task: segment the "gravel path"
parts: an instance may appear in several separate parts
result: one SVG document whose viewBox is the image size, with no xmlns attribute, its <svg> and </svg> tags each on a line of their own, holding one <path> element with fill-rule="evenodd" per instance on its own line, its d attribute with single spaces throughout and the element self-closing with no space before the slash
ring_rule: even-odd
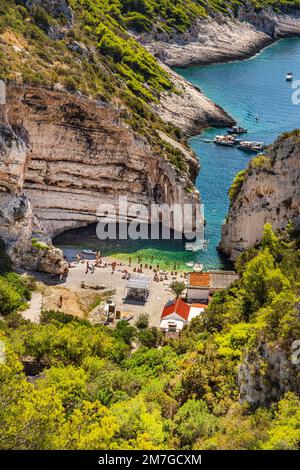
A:
<svg viewBox="0 0 300 470">
<path fill-rule="evenodd" d="M 22 315 L 24 319 L 29 320 L 34 323 L 39 323 L 40 319 L 40 316 L 42 308 L 43 298 L 41 293 L 33 292 L 29 307 L 28 309 L 22 312 Z"/>
</svg>

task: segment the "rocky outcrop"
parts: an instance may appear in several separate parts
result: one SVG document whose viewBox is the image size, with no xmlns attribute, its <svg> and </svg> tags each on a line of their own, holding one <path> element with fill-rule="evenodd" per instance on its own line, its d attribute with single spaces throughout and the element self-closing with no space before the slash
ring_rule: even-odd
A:
<svg viewBox="0 0 300 470">
<path fill-rule="evenodd" d="M 248 248 L 256 244 L 262 239 L 263 228 L 266 223 L 271 223 L 274 230 L 283 230 L 291 220 L 298 227 L 300 223 L 300 132 L 296 131 L 279 138 L 269 150 L 267 156 L 254 158 L 245 174 L 245 179 L 232 201 L 227 220 L 222 229 L 222 237 L 220 245 L 220 249 L 232 259 L 236 259 L 239 254 Z"/>
<path fill-rule="evenodd" d="M 281 345 L 270 345 L 261 341 L 256 350 L 248 353 L 245 357 L 238 373 L 238 384 L 240 392 L 240 402 L 246 402 L 255 407 L 264 406 L 269 406 L 272 402 L 279 401 L 287 391 L 292 391 L 300 395 L 300 383 L 299 378 L 300 364 L 293 364 L 291 357 L 291 352 L 287 352 L 285 348 Z"/>
<path fill-rule="evenodd" d="M 55 18 L 63 18 L 66 24 L 71 25 L 73 24 L 74 18 L 73 12 L 68 3 L 67 0 L 23 0 L 23 2 L 30 11 L 33 11 L 37 7 L 43 8 L 44 10 Z"/>
<path fill-rule="evenodd" d="M 62 252 L 52 246 L 51 241 L 44 232 L 33 213 L 32 206 L 26 194 L 22 193 L 25 178 L 27 169 L 30 159 L 30 152 L 23 140 L 14 133 L 10 126 L 6 123 L 0 125 L 0 237 L 5 243 L 8 252 L 15 267 L 20 267 L 38 270 L 55 274 L 61 274 L 67 271 L 68 267 L 67 263 L 64 261 Z M 32 240 L 38 241 L 37 246 L 33 245 Z"/>
<path fill-rule="evenodd" d="M 161 63 L 160 65 L 169 73 L 176 87 L 176 92 L 172 93 L 163 93 L 158 104 L 154 105 L 154 109 L 164 121 L 169 122 L 180 128 L 185 135 L 190 136 L 198 134 L 206 127 L 233 126 L 235 122 L 224 110 L 203 95 L 200 90 L 188 82 L 182 77 L 173 71 L 168 67 Z"/>
<path fill-rule="evenodd" d="M 160 155 L 154 154 L 147 141 L 132 131 L 120 118 L 120 109 L 104 103 L 97 103 L 74 95 L 29 87 L 19 87 L 10 85 L 7 94 L 7 117 L 16 134 L 24 136 L 31 150 L 30 160 L 26 172 L 23 189 L 31 201 L 35 215 L 51 237 L 71 228 L 83 226 L 97 221 L 97 215 L 104 204 L 115 205 L 118 210 L 118 196 L 128 196 L 128 203 L 140 203 L 150 206 L 152 202 L 173 204 L 198 203 L 199 194 L 187 192 L 186 188 L 190 181 L 190 175 L 196 175 L 199 165 L 193 154 L 186 149 L 189 172 L 181 176 L 166 158 Z"/>
<path fill-rule="evenodd" d="M 153 54 L 168 66 L 174 66 L 183 67 L 193 65 L 200 65 L 249 58 L 266 46 L 280 38 L 300 35 L 300 11 L 291 9 L 285 14 L 274 13 L 271 7 L 257 12 L 251 5 L 240 7 L 236 16 L 230 10 L 227 16 L 215 13 L 206 18 L 197 19 L 186 33 L 169 34 L 156 28 L 150 33 L 138 35 L 138 40 Z"/>
<path fill-rule="evenodd" d="M 275 40 L 277 39 L 296 36 L 300 35 L 300 13 L 299 9 L 291 8 L 287 8 L 281 13 L 275 13 L 272 7 L 259 11 L 256 11 L 253 7 L 249 7 L 246 9 L 240 6 L 237 17 L 240 21 L 249 23 L 254 26 L 256 30 L 265 33 Z"/>
<path fill-rule="evenodd" d="M 62 39 L 67 31 L 73 26 L 74 20 L 74 13 L 66 0 L 24 0 L 25 6 L 27 7 L 31 14 L 35 16 L 37 24 L 53 39 Z M 49 18 L 44 16 L 43 11 L 50 15 Z"/>
</svg>

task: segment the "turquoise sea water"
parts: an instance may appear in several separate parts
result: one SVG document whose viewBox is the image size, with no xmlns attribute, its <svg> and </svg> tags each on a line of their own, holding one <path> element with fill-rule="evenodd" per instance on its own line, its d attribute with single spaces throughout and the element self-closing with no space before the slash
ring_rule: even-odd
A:
<svg viewBox="0 0 300 470">
<path fill-rule="evenodd" d="M 239 124 L 248 128 L 248 135 L 243 136 L 248 140 L 257 140 L 269 144 L 282 132 L 300 127 L 300 106 L 293 105 L 291 100 L 293 91 L 291 83 L 285 81 L 286 72 L 292 71 L 295 79 L 300 79 L 300 38 L 280 41 L 253 58 L 243 61 L 176 70 L 183 76 L 202 90 L 205 95 L 224 108 Z M 196 183 L 205 206 L 206 225 L 206 237 L 209 243 L 206 252 L 194 253 L 184 251 L 183 243 L 152 242 L 96 243 L 104 254 L 113 254 L 141 252 L 144 260 L 154 257 L 155 260 L 171 264 L 175 261 L 180 264 L 193 260 L 203 262 L 205 269 L 226 267 L 226 261 L 221 258 L 216 249 L 220 239 L 221 227 L 228 210 L 228 199 L 227 192 L 236 173 L 246 167 L 251 155 L 234 148 L 219 147 L 213 144 L 203 142 L 203 139 L 211 139 L 219 133 L 225 133 L 224 129 L 209 129 L 200 136 L 193 137 L 189 142 L 201 161 L 201 170 Z M 60 236 L 60 244 L 70 243 L 71 237 L 66 240 Z M 74 242 L 83 245 L 78 239 L 78 231 Z M 86 243 L 87 238 L 85 234 L 82 238 Z"/>
<path fill-rule="evenodd" d="M 241 125 L 248 129 L 248 135 L 241 136 L 247 140 L 262 141 L 267 144 L 271 143 L 280 133 L 300 127 L 300 105 L 296 106 L 292 102 L 292 83 L 284 81 L 287 71 L 293 72 L 295 81 L 300 79 L 300 38 L 283 40 L 267 48 L 258 55 L 248 60 L 243 61 L 176 70 L 188 80 L 199 87 L 208 97 L 221 106 Z M 215 249 L 220 240 L 221 226 L 228 210 L 228 199 L 227 192 L 236 173 L 246 167 L 251 155 L 235 148 L 218 146 L 204 142 L 200 139 L 210 139 L 221 133 L 225 133 L 223 129 L 209 129 L 200 136 L 190 139 L 190 143 L 193 149 L 199 157 L 201 164 L 201 169 L 196 185 L 200 191 L 205 207 L 205 214 L 207 223 L 206 236 L 209 241 L 208 252 L 198 255 L 206 267 L 220 267 L 221 262 L 218 254 Z"/>
</svg>

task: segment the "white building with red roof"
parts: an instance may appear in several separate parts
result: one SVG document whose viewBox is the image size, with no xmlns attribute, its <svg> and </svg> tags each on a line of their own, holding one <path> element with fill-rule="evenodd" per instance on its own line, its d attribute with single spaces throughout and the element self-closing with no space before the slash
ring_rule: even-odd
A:
<svg viewBox="0 0 300 470">
<path fill-rule="evenodd" d="M 202 304 L 188 304 L 179 298 L 179 299 L 172 301 L 165 305 L 161 317 L 160 328 L 164 333 L 179 334 L 183 330 L 184 326 L 190 322 L 194 318 L 195 318 L 201 314 L 208 305 Z"/>
</svg>

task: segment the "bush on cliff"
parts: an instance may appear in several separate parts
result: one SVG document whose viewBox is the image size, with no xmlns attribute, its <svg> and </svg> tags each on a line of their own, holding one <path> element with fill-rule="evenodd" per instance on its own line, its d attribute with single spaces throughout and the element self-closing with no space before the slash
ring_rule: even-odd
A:
<svg viewBox="0 0 300 470">
<path fill-rule="evenodd" d="M 231 203 L 234 203 L 233 202 L 239 193 L 240 190 L 246 178 L 247 174 L 247 170 L 243 170 L 239 172 L 238 172 L 234 179 L 234 180 L 230 188 L 228 193 L 230 200 Z"/>
</svg>

